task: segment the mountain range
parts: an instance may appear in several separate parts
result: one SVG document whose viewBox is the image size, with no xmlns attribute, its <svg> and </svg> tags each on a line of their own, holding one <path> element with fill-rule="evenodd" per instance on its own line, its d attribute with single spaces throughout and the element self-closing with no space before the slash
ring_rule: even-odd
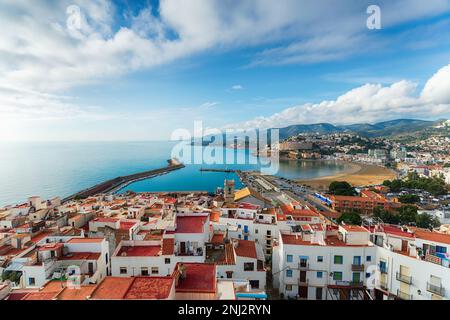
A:
<svg viewBox="0 0 450 320">
<path fill-rule="evenodd" d="M 325 134 L 349 132 L 350 133 L 355 133 L 362 136 L 374 138 L 377 137 L 389 137 L 416 133 L 428 129 L 432 129 L 446 121 L 444 120 L 432 121 L 412 119 L 399 119 L 395 120 L 385 121 L 372 124 L 366 123 L 346 125 L 335 125 L 328 123 L 307 124 L 293 125 L 279 129 L 279 135 L 280 139 L 283 139 L 303 133 L 312 133 Z"/>
</svg>

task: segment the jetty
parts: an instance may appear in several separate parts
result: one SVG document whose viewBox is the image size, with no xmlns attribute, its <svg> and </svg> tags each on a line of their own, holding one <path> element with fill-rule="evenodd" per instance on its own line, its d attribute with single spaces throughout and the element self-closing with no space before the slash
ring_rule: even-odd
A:
<svg viewBox="0 0 450 320">
<path fill-rule="evenodd" d="M 120 176 L 110 180 L 101 183 L 89 188 L 85 189 L 63 199 L 62 203 L 77 199 L 82 199 L 98 194 L 103 194 L 114 193 L 132 183 L 168 173 L 185 167 L 184 165 L 176 159 L 168 159 L 168 166 L 143 172 L 133 174 L 125 176 Z"/>
</svg>

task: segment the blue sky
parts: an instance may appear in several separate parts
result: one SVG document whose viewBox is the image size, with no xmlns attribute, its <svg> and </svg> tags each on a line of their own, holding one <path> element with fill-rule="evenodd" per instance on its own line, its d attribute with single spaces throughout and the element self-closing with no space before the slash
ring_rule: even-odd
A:
<svg viewBox="0 0 450 320">
<path fill-rule="evenodd" d="M 0 4 L 0 28 L 5 31 L 0 35 L 0 96 L 0 113 L 3 119 L 0 133 L 4 140 L 168 140 L 176 128 L 192 129 L 194 120 L 202 120 L 205 126 L 222 128 L 277 127 L 290 124 L 324 122 L 339 123 L 372 122 L 403 117 L 430 119 L 450 118 L 450 0 L 419 0 L 375 1 L 381 10 L 381 30 L 368 30 L 366 9 L 373 1 L 344 1 L 339 7 L 332 0 L 314 1 L 181 1 L 77 1 L 64 2 L 39 1 L 31 4 L 19 1 Z M 72 5 L 79 9 L 79 23 L 74 27 L 67 24 L 73 13 L 67 15 L 67 9 Z"/>
</svg>

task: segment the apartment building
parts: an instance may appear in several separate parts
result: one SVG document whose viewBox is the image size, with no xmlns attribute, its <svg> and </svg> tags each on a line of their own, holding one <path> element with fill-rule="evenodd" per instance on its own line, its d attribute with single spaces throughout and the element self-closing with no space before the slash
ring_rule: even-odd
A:
<svg viewBox="0 0 450 320">
<path fill-rule="evenodd" d="M 412 230 L 395 226 L 376 226 L 371 236 L 377 247 L 377 263 L 379 271 L 377 282 L 376 298 L 381 299 L 426 300 L 450 300 L 450 255 L 450 235 L 427 231 L 418 229 Z"/>
<path fill-rule="evenodd" d="M 398 204 L 390 201 L 381 195 L 375 192 L 368 190 L 362 190 L 360 196 L 341 196 L 331 195 L 330 197 L 332 208 L 337 211 L 342 212 L 353 210 L 357 210 L 364 214 L 372 214 L 374 209 L 377 207 L 381 207 L 385 210 L 389 210 L 393 207 L 397 206 Z"/>
<path fill-rule="evenodd" d="M 304 225 L 299 232 L 285 231 L 280 231 L 279 244 L 274 248 L 273 259 L 273 265 L 274 287 L 278 287 L 283 297 L 288 298 L 319 300 L 352 299 L 368 299 L 367 280 L 371 276 L 376 257 L 376 248 L 369 240 L 369 230 L 359 226 L 341 226 L 334 228 L 320 224 Z"/>
</svg>

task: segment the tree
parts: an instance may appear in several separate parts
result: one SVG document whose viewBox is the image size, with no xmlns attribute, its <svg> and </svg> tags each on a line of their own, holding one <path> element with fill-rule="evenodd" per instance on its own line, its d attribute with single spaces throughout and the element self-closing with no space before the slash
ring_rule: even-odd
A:
<svg viewBox="0 0 450 320">
<path fill-rule="evenodd" d="M 417 207 L 411 205 L 407 205 L 399 208 L 399 222 L 403 224 L 407 224 L 416 223 L 417 214 Z"/>
<path fill-rule="evenodd" d="M 346 224 L 355 225 L 359 225 L 362 223 L 362 219 L 359 213 L 359 212 L 352 210 L 353 211 L 348 211 L 341 214 L 341 216 L 337 219 L 338 223 L 342 223 L 343 222 Z"/>
<path fill-rule="evenodd" d="M 344 181 L 334 181 L 330 183 L 329 188 L 329 193 L 331 194 L 345 196 L 352 196 L 356 195 L 356 191 L 355 190 L 348 182 Z"/>
<path fill-rule="evenodd" d="M 440 226 L 440 220 L 435 217 L 425 213 L 421 214 L 418 214 L 416 218 L 416 223 L 417 227 L 429 229 L 435 228 Z"/>
<path fill-rule="evenodd" d="M 374 210 L 373 216 L 378 218 L 381 219 L 384 223 L 393 224 L 399 224 L 399 219 L 398 215 L 395 215 L 388 211 L 383 209 L 382 207 L 375 207 Z"/>
<path fill-rule="evenodd" d="M 390 190 L 393 192 L 399 192 L 401 190 L 402 186 L 402 181 L 398 179 L 396 179 L 392 181 L 390 185 Z"/>
</svg>

